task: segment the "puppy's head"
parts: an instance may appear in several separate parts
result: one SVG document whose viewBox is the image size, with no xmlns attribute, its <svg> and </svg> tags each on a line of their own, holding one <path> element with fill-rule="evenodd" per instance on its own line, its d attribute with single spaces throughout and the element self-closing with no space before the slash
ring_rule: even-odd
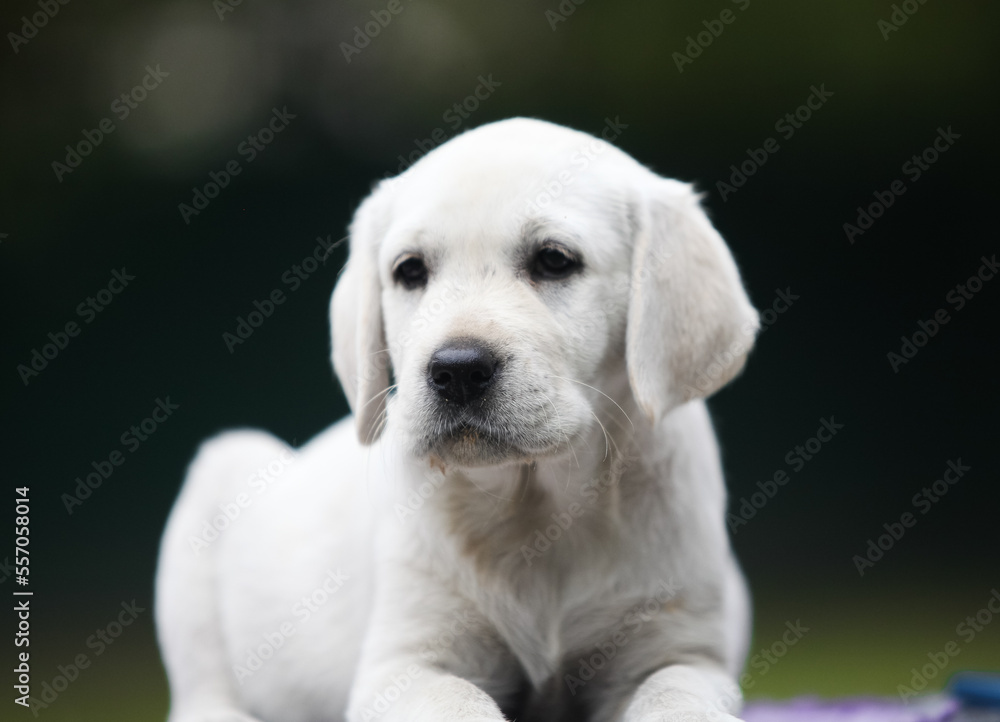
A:
<svg viewBox="0 0 1000 722">
<path fill-rule="evenodd" d="M 585 134 L 536 120 L 512 119 L 467 132 L 427 155 L 400 177 L 381 183 L 359 208 L 350 228 L 350 257 L 333 296 L 332 311 L 335 367 L 354 413 L 361 442 L 370 443 L 382 432 L 387 414 L 413 454 L 464 466 L 500 464 L 565 453 L 597 421 L 590 402 L 617 375 L 626 374 L 637 404 L 654 423 L 679 404 L 712 393 L 740 371 L 757 329 L 757 314 L 747 299 L 731 254 L 706 217 L 689 185 L 658 177 L 609 144 Z"/>
</svg>

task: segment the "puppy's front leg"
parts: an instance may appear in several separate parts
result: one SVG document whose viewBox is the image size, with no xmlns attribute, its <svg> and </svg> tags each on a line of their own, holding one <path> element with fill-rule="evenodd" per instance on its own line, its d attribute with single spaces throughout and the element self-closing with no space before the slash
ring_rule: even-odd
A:
<svg viewBox="0 0 1000 722">
<path fill-rule="evenodd" d="M 649 677 L 639 686 L 621 718 L 621 722 L 738 722 L 738 718 L 733 715 L 739 712 L 742 702 L 742 697 L 739 687 L 724 670 L 707 662 L 705 665 L 676 664 L 660 669 Z"/>
<path fill-rule="evenodd" d="M 385 665 L 376 673 L 365 674 L 367 679 L 356 685 L 352 693 L 347 715 L 348 722 L 363 722 L 376 719 L 380 722 L 504 722 L 505 718 L 495 700 L 473 683 L 430 666 L 425 662 L 412 661 L 391 665 Z"/>
<path fill-rule="evenodd" d="M 452 592 L 441 579 L 433 579 L 414 562 L 399 568 L 385 570 L 377 594 L 348 706 L 348 722 L 363 722 L 376 719 L 381 722 L 500 722 L 506 719 L 500 709 L 515 699 L 521 688 L 520 668 L 509 649 L 500 639 L 492 625 L 471 603 Z"/>
</svg>

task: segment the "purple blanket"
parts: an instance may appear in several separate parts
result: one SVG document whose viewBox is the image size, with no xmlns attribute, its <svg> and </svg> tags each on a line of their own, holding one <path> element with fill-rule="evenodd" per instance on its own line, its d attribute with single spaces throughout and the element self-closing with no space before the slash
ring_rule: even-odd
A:
<svg viewBox="0 0 1000 722">
<path fill-rule="evenodd" d="M 878 698 L 858 698 L 850 700 L 824 701 L 814 698 L 800 698 L 783 702 L 770 702 L 762 701 L 748 703 L 741 718 L 749 722 L 943 722 L 954 719 L 959 707 L 958 701 L 945 697 L 929 697 L 909 704 Z"/>
</svg>

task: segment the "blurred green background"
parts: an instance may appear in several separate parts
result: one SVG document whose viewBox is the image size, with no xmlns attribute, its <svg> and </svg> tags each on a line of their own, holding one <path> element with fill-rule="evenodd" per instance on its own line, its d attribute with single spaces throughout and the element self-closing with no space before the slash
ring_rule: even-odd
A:
<svg viewBox="0 0 1000 722">
<path fill-rule="evenodd" d="M 1000 621 L 987 624 L 968 641 L 957 630 L 1000 587 L 997 315 L 1000 280 L 987 281 L 958 311 L 946 296 L 997 252 L 997 5 L 985 1 L 904 3 L 872 2 L 526 2 L 407 0 L 359 53 L 343 50 L 388 2 L 68 2 L 42 24 L 31 20 L 48 2 L 18 0 L 4 4 L 0 152 L 0 291 L 3 295 L 4 479 L 31 488 L 32 694 L 82 652 L 93 661 L 39 716 L 55 720 L 156 720 L 165 718 L 168 696 L 150 619 L 158 535 L 198 441 L 224 428 L 257 425 L 300 445 L 347 410 L 328 363 L 327 303 L 343 258 L 342 249 L 293 291 L 281 276 L 313 251 L 319 237 L 337 240 L 371 184 L 446 136 L 497 119 L 526 114 L 598 133 L 609 117 L 627 125 L 615 143 L 659 173 L 696 183 L 717 226 L 733 249 L 757 308 L 770 308 L 779 290 L 799 296 L 764 332 L 743 376 L 712 401 L 735 513 L 779 469 L 791 478 L 733 537 L 756 597 L 755 655 L 778 641 L 788 621 L 810 630 L 774 665 L 750 667 L 749 696 L 892 694 L 948 642 L 958 640 L 962 652 L 928 684 L 937 689 L 958 668 L 1000 669 Z M 222 337 L 276 287 L 289 299 L 231 354 Z M 860 577 L 854 558 L 907 511 L 917 523 Z M 115 450 L 126 460 L 90 497 L 67 513 L 64 495 Z M 242 169 L 207 207 L 185 221 L 178 207 L 234 159 Z M 852 244 L 843 229 L 898 178 L 907 190 Z M 86 641 L 132 599 L 147 610 L 98 656 Z M 887 357 L 942 307 L 951 320 L 895 372 Z M 956 459 L 972 469 L 924 514 L 912 500 Z M 167 397 L 180 407 L 132 452 L 121 436 Z M 35 377 L 17 371 L 71 320 L 82 329 Z M 785 459 L 832 415 L 845 428 L 800 468 Z M 719 186 L 770 137 L 780 146 L 735 193 Z M 296 117 L 250 160 L 240 145 L 266 125 L 275 107 Z M 932 145 L 941 127 L 960 136 L 914 180 L 903 165 Z M 115 127 L 70 173 L 53 169 L 104 120 Z M 99 312 L 76 312 L 123 268 L 136 279 Z M 814 86 L 833 94 L 788 136 L 777 123 L 806 102 Z M 14 592 L 10 554 L 0 551 L 0 591 Z"/>
</svg>

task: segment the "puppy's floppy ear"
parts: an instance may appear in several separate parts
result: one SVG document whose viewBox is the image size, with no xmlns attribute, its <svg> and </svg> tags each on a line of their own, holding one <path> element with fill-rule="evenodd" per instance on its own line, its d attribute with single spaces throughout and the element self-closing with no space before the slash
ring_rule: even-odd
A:
<svg viewBox="0 0 1000 722">
<path fill-rule="evenodd" d="M 626 358 L 631 388 L 639 404 L 654 423 L 679 404 L 713 393 L 739 373 L 752 346 L 759 326 L 758 315 L 746 295 L 735 262 L 723 240 L 710 223 L 690 185 L 650 174 L 642 189 L 643 197 L 633 251 L 631 293 L 626 332 Z"/>
<path fill-rule="evenodd" d="M 349 257 L 336 286 L 331 302 L 333 364 L 355 418 L 358 439 L 364 444 L 371 444 L 379 437 L 384 426 L 381 422 L 387 396 L 389 359 L 383 326 L 381 302 L 381 288 L 376 261 L 379 241 L 385 229 L 384 201 L 377 188 L 359 207 L 350 226 Z"/>
</svg>

